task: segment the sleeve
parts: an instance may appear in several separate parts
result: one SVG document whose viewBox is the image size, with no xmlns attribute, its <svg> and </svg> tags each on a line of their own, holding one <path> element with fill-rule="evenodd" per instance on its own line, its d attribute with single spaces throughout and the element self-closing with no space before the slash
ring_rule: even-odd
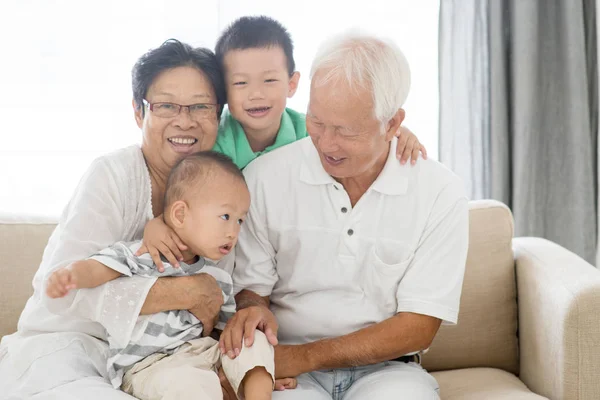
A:
<svg viewBox="0 0 600 400">
<path fill-rule="evenodd" d="M 119 243 L 104 249 L 88 258 L 97 261 L 103 264 L 107 267 L 126 276 L 131 277 L 133 274 L 134 268 L 131 266 L 126 254 L 122 250 Z"/>
<path fill-rule="evenodd" d="M 69 315 L 92 320 L 103 325 L 112 336 L 129 335 L 147 295 L 156 280 L 144 278 L 120 278 L 93 289 L 72 290 L 67 296 L 57 299 L 51 299 L 46 296 L 45 288 L 49 277 L 55 270 L 75 261 L 87 258 L 91 255 L 125 238 L 125 229 L 123 216 L 125 200 L 122 196 L 117 178 L 105 160 L 99 159 L 92 164 L 80 182 L 62 216 L 59 224 L 45 252 L 43 261 L 40 267 L 42 275 L 38 287 L 44 304 L 50 312 Z M 120 322 L 108 317 L 110 310 L 119 310 Z M 122 324 L 128 320 L 131 324 Z"/>
<path fill-rule="evenodd" d="M 399 285 L 396 296 L 397 300 L 397 312 L 412 312 L 432 316 L 440 319 L 446 324 L 455 324 L 457 321 L 468 247 L 468 201 L 461 183 L 457 180 L 445 187 L 438 196 L 428 218 L 413 259 Z"/>
<path fill-rule="evenodd" d="M 126 276 L 157 277 L 180 276 L 185 275 L 182 269 L 172 267 L 168 262 L 164 262 L 165 269 L 162 273 L 158 271 L 150 255 L 146 253 L 138 257 L 134 254 L 141 246 L 141 242 L 130 243 L 122 242 L 118 242 L 105 249 L 104 249 L 88 258 L 95 260 L 116 271 Z"/>
<path fill-rule="evenodd" d="M 276 269 L 275 250 L 268 237 L 266 208 L 268 208 L 262 195 L 262 189 L 259 185 L 260 180 L 256 178 L 256 169 L 251 163 L 244 172 L 252 198 L 250 209 L 245 222 L 242 226 L 238 240 L 235 259 L 235 267 L 233 272 L 234 292 L 236 294 L 243 290 L 250 290 L 261 296 L 270 296 L 275 284 L 279 279 Z"/>
</svg>

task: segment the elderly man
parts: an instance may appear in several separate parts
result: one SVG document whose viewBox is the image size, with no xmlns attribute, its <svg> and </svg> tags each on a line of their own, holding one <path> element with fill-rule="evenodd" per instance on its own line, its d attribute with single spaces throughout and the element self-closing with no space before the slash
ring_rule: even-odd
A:
<svg viewBox="0 0 600 400">
<path fill-rule="evenodd" d="M 421 368 L 415 354 L 429 347 L 441 323 L 456 324 L 468 243 L 468 202 L 460 180 L 438 162 L 423 160 L 415 166 L 402 166 L 395 159 L 395 132 L 405 117 L 403 106 L 410 84 L 410 74 L 405 57 L 394 44 L 370 36 L 345 34 L 324 44 L 314 60 L 307 123 L 310 137 L 261 157 L 246 168 L 245 175 L 253 198 L 250 213 L 240 235 L 234 279 L 239 311 L 222 334 L 221 348 L 233 358 L 239 353 L 243 337 L 245 345 L 252 345 L 254 327 L 264 330 L 276 347 L 276 374 L 280 377 L 298 377 L 298 389 L 274 393 L 274 399 L 437 399 L 439 390 L 436 380 Z"/>
</svg>

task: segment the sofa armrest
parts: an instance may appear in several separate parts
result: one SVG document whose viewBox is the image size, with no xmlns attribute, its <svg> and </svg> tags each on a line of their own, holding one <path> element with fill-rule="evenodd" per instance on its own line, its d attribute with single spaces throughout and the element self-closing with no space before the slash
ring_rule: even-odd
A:
<svg viewBox="0 0 600 400">
<path fill-rule="evenodd" d="M 515 254 L 518 298 L 520 359 L 520 379 L 533 391 L 554 400 L 600 400 L 600 271 L 573 253 L 550 241 L 539 238 L 516 238 L 513 242 Z"/>
</svg>

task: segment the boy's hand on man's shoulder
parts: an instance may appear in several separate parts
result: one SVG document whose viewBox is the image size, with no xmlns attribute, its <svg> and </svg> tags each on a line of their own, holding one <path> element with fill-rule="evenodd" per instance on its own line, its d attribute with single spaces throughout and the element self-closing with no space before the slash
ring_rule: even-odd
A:
<svg viewBox="0 0 600 400">
<path fill-rule="evenodd" d="M 400 164 L 404 164 L 411 158 L 411 165 L 415 165 L 421 152 L 423 159 L 427 159 L 427 153 L 426 149 L 415 134 L 407 128 L 401 125 L 395 135 L 398 139 L 396 150 L 396 157 L 400 160 Z"/>
</svg>

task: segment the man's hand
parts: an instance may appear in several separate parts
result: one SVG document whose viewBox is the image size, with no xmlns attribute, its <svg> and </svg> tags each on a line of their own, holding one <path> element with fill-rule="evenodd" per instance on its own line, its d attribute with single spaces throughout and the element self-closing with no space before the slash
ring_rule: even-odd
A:
<svg viewBox="0 0 600 400">
<path fill-rule="evenodd" d="M 247 347 L 251 347 L 253 343 L 255 330 L 258 329 L 264 332 L 270 344 L 274 346 L 278 344 L 277 335 L 278 327 L 275 316 L 266 306 L 252 306 L 238 311 L 234 315 L 228 322 L 221 336 L 219 346 L 221 350 L 222 354 L 226 354 L 232 359 L 239 355 L 242 347 L 242 338 Z"/>
<path fill-rule="evenodd" d="M 214 277 L 204 273 L 193 276 L 196 284 L 190 289 L 194 291 L 196 299 L 195 304 L 189 311 L 200 320 L 203 326 L 202 336 L 208 336 L 213 330 L 218 318 L 219 313 L 224 301 L 222 291 Z"/>
<path fill-rule="evenodd" d="M 275 377 L 279 380 L 286 377 L 296 377 L 304 373 L 312 372 L 311 366 L 308 363 L 307 355 L 305 351 L 306 347 L 302 345 L 279 345 L 274 348 L 275 352 Z"/>
<path fill-rule="evenodd" d="M 149 253 L 159 272 L 164 272 L 164 266 L 160 257 L 161 253 L 165 257 L 172 266 L 176 268 L 180 266 L 178 261 L 183 261 L 183 257 L 181 251 L 187 250 L 187 246 L 183 243 L 177 234 L 168 226 L 165 223 L 161 215 L 148 222 L 144 228 L 143 241 L 142 245 L 134 255 L 141 256 L 142 254 Z"/>
</svg>

